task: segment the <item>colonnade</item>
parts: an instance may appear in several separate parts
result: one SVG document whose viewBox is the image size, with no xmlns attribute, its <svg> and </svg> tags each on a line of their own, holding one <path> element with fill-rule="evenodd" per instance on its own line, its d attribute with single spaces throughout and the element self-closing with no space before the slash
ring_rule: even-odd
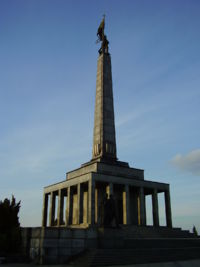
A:
<svg viewBox="0 0 200 267">
<path fill-rule="evenodd" d="M 171 207 L 170 198 L 170 193 L 169 189 L 162 190 L 160 189 L 145 187 L 144 186 L 138 187 L 129 184 L 117 185 L 112 183 L 98 182 L 91 179 L 89 181 L 64 188 L 60 188 L 50 192 L 45 192 L 44 191 L 42 224 L 43 227 L 50 226 L 55 226 L 60 227 L 60 226 L 83 225 L 102 225 L 101 210 L 102 204 L 106 192 L 110 197 L 111 193 L 117 201 L 117 206 L 119 210 L 121 220 L 120 223 L 129 225 L 130 224 L 143 225 L 143 226 L 147 224 L 146 215 L 146 195 L 151 195 L 152 199 L 152 209 L 153 225 L 158 228 L 159 226 L 158 193 L 164 193 L 165 204 L 166 224 L 167 227 L 172 227 Z"/>
</svg>

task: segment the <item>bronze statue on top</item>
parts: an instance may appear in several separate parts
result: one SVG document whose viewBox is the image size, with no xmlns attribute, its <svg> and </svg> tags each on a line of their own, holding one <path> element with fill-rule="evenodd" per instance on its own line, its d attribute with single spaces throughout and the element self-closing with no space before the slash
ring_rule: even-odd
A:
<svg viewBox="0 0 200 267">
<path fill-rule="evenodd" d="M 109 54 L 108 51 L 108 47 L 109 41 L 107 39 L 106 35 L 104 34 L 105 22 L 105 15 L 103 15 L 103 18 L 100 24 L 97 32 L 98 40 L 97 39 L 96 43 L 102 42 L 101 44 L 101 48 L 98 50 L 99 54 L 105 53 Z"/>
</svg>

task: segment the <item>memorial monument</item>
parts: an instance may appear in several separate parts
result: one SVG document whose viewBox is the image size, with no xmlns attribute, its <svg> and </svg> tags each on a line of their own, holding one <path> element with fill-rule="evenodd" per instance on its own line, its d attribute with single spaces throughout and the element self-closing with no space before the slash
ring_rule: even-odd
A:
<svg viewBox="0 0 200 267">
<path fill-rule="evenodd" d="M 67 173 L 65 181 L 44 187 L 42 222 L 42 227 L 22 228 L 22 251 L 24 255 L 41 264 L 47 263 L 51 264 L 66 263 L 71 259 L 79 261 L 77 266 L 98 266 L 169 261 L 198 258 L 200 254 L 200 240 L 187 231 L 172 227 L 172 221 L 169 184 L 150 181 L 144 179 L 144 170 L 130 167 L 128 163 L 118 160 L 115 133 L 115 127 L 113 97 L 111 62 L 111 57 L 109 53 L 109 42 L 104 32 L 105 24 L 105 16 L 98 29 L 97 34 L 98 38 L 97 43 L 101 43 L 97 66 L 96 94 L 92 159 L 77 169 Z M 166 226 L 159 226 L 158 193 L 164 193 L 165 199 Z M 146 213 L 146 198 L 149 194 L 152 198 L 153 226 L 147 226 Z"/>
<path fill-rule="evenodd" d="M 103 222 L 103 218 L 102 205 L 107 192 L 108 199 L 112 193 L 115 199 L 118 216 L 118 223 L 124 225 L 146 225 L 146 211 L 145 196 L 152 195 L 153 225 L 159 228 L 158 194 L 164 192 L 165 198 L 166 222 L 166 227 L 172 227 L 172 221 L 169 184 L 150 181 L 144 179 L 144 170 L 130 167 L 128 163 L 117 160 L 117 150 L 115 134 L 115 125 L 113 99 L 113 93 L 111 63 L 111 57 L 109 53 L 108 41 L 104 31 L 105 25 L 105 16 L 98 29 L 97 35 L 99 39 L 96 41 L 101 43 L 97 65 L 96 94 L 93 143 L 92 156 L 91 161 L 81 165 L 81 167 L 66 174 L 66 180 L 56 184 L 50 185 L 44 188 L 44 195 L 42 227 L 53 226 L 58 227 L 62 226 L 73 227 L 79 227 L 100 226 Z"/>
</svg>

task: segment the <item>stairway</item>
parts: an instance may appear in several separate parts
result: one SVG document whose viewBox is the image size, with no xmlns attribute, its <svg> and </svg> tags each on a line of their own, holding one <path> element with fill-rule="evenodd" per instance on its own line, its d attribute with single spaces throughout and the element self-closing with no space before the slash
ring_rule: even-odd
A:
<svg viewBox="0 0 200 267">
<path fill-rule="evenodd" d="M 160 262 L 175 261 L 196 259 L 200 259 L 200 239 L 165 239 L 149 239 L 137 240 L 130 240 L 130 238 L 126 244 L 127 248 L 111 249 L 93 249 L 89 250 L 83 255 L 77 258 L 69 263 L 75 266 L 98 266 L 121 265 L 135 264 L 138 263 L 140 264 L 145 263 Z"/>
<path fill-rule="evenodd" d="M 80 256 L 73 259 L 70 263 L 76 266 L 98 266 L 121 265 L 125 265 L 137 263 L 148 263 L 157 262 L 176 261 L 194 259 L 200 259 L 200 238 L 195 237 L 188 231 L 184 231 L 179 228 L 174 228 L 172 229 L 164 227 L 155 228 L 153 227 L 141 227 L 127 226 L 120 229 L 99 229 L 98 248 L 88 250 Z"/>
<path fill-rule="evenodd" d="M 87 261 L 85 260 L 85 266 L 99 266 L 120 265 L 124 265 L 133 264 L 140 263 L 138 264 L 146 263 L 159 262 L 176 261 L 194 259 L 200 258 L 200 247 L 187 247 L 183 248 L 159 248 L 137 249 L 97 249 L 94 251 L 88 251 L 87 256 Z"/>
<path fill-rule="evenodd" d="M 195 235 L 186 230 L 182 230 L 181 228 L 170 228 L 164 227 L 142 226 L 138 227 L 136 226 L 126 227 L 126 226 L 122 228 L 123 231 L 126 235 L 127 236 L 135 238 L 148 238 L 146 237 L 153 238 L 176 238 L 190 238 L 195 237 Z"/>
</svg>

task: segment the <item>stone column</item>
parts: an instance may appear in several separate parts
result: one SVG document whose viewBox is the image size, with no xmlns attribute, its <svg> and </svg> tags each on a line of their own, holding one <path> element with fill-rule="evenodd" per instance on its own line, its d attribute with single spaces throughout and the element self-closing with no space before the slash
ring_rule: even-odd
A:
<svg viewBox="0 0 200 267">
<path fill-rule="evenodd" d="M 145 188 L 141 187 L 139 189 L 139 213 L 140 221 L 140 225 L 146 225 L 146 205 L 145 200 L 144 189 Z"/>
<path fill-rule="evenodd" d="M 43 197 L 43 206 L 42 221 L 42 226 L 45 227 L 47 226 L 47 219 L 48 205 L 48 194 L 45 194 L 44 192 Z"/>
<path fill-rule="evenodd" d="M 170 193 L 170 191 L 168 190 L 164 192 L 165 198 L 165 203 L 166 219 L 166 223 L 167 227 L 173 228 L 172 227 L 172 221 L 171 208 Z"/>
<path fill-rule="evenodd" d="M 95 202 L 97 198 L 97 203 L 96 205 L 96 201 L 95 203 L 97 208 L 97 224 L 102 226 L 103 224 L 104 226 L 104 206 L 106 187 L 102 184 L 97 188 L 97 192 L 95 188 Z M 96 217 L 95 220 L 96 222 Z"/>
<path fill-rule="evenodd" d="M 91 178 L 88 182 L 88 224 L 93 225 L 94 225 L 95 221 L 95 181 Z"/>
<path fill-rule="evenodd" d="M 69 187 L 67 189 L 67 196 L 66 211 L 66 225 L 71 225 L 72 223 L 72 214 L 73 202 L 72 193 L 72 189 L 73 188 Z"/>
<path fill-rule="evenodd" d="M 50 195 L 50 205 L 49 220 L 49 224 L 50 226 L 54 226 L 55 216 L 55 192 L 51 192 Z"/>
<path fill-rule="evenodd" d="M 130 224 L 130 200 L 129 185 L 125 185 L 124 187 L 123 194 L 123 224 Z"/>
<path fill-rule="evenodd" d="M 58 202 L 57 217 L 57 225 L 60 226 L 62 224 L 63 220 L 63 212 L 64 200 L 64 196 L 62 191 L 61 188 L 58 192 Z"/>
<path fill-rule="evenodd" d="M 157 226 L 155 227 L 159 226 L 159 217 L 158 206 L 158 202 L 157 189 L 154 189 L 153 192 L 152 197 L 152 201 L 153 217 L 153 222 L 154 226 Z"/>
<path fill-rule="evenodd" d="M 108 194 L 108 198 L 110 198 L 111 193 L 113 196 L 113 183 L 108 183 L 110 184 L 106 186 L 106 193 Z"/>
<path fill-rule="evenodd" d="M 95 224 L 99 224 L 99 206 L 100 198 L 99 189 L 97 188 L 95 188 Z"/>
<path fill-rule="evenodd" d="M 83 192 L 81 184 L 79 183 L 77 186 L 77 214 L 78 222 L 76 223 L 80 224 L 83 223 Z"/>
</svg>

